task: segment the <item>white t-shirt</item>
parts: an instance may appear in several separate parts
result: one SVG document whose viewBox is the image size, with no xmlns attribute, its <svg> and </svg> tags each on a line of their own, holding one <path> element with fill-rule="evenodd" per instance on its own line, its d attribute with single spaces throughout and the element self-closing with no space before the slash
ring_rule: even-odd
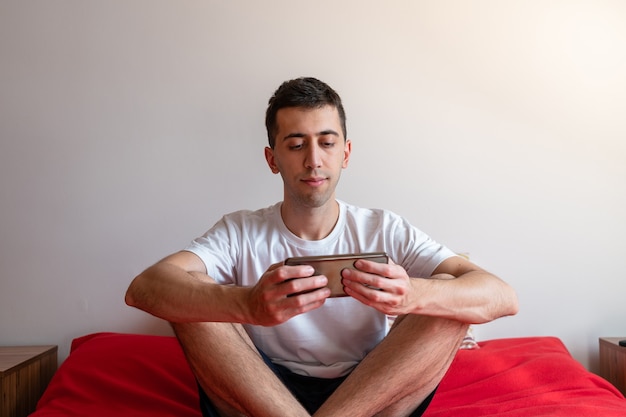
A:
<svg viewBox="0 0 626 417">
<path fill-rule="evenodd" d="M 454 255 L 454 253 L 411 225 L 403 218 L 389 211 L 359 208 L 339 201 L 339 219 L 331 234 L 322 240 L 310 241 L 299 238 L 287 229 L 280 214 L 281 203 L 255 211 L 239 211 L 226 215 L 201 237 L 195 240 L 185 249 L 198 255 L 206 265 L 208 275 L 219 283 L 253 287 L 270 265 L 284 261 L 287 257 L 372 252 L 386 252 L 394 262 L 403 266 L 410 276 L 427 278 L 442 261 Z M 284 323 L 271 327 L 244 325 L 254 344 L 275 362 L 287 367 L 295 373 L 323 378 L 334 378 L 350 372 L 385 336 L 388 330 L 387 319 L 385 315 L 349 297 L 328 298 L 323 306 L 313 311 L 296 316 Z"/>
</svg>

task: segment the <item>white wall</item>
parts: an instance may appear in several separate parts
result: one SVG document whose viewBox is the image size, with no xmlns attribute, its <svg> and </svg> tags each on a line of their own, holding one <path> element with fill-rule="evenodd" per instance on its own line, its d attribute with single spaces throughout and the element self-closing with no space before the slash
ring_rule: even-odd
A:
<svg viewBox="0 0 626 417">
<path fill-rule="evenodd" d="M 166 324 L 125 306 L 122 299 L 129 281 L 144 268 L 202 233 L 225 211 L 266 206 L 281 198 L 281 181 L 265 168 L 263 119 L 266 101 L 282 80 L 304 75 L 314 75 L 333 85 L 345 99 L 354 153 L 338 193 L 342 199 L 365 206 L 385 207 L 403 214 L 427 233 L 500 275 L 517 289 L 521 302 L 520 315 L 477 328 L 479 338 L 545 335 L 560 336 L 577 359 L 593 370 L 597 365 L 597 337 L 626 335 L 624 236 L 626 232 L 626 3 L 619 1 L 358 1 L 118 1 L 2 0 L 0 11 L 0 344 L 58 344 L 63 359 L 73 337 L 96 331 L 170 333 Z"/>
</svg>

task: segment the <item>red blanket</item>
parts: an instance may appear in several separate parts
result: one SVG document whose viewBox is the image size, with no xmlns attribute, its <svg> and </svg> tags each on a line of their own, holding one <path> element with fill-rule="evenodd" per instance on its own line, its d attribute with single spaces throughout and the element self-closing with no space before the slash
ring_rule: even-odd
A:
<svg viewBox="0 0 626 417">
<path fill-rule="evenodd" d="M 439 390 L 425 416 L 432 417 L 454 416 L 473 417 L 497 416 L 502 417 L 550 416 L 595 417 L 626 416 L 626 401 L 616 388 L 600 377 L 585 370 L 583 366 L 573 359 L 559 339 L 550 337 L 503 339 L 482 342 L 479 350 L 460 351 L 440 386 Z"/>
<path fill-rule="evenodd" d="M 427 412 L 427 417 L 458 416 L 462 417 L 489 416 L 519 417 L 524 416 L 552 416 L 575 417 L 579 416 L 626 417 L 626 399 L 606 381 L 588 372 L 571 357 L 561 342 L 557 338 L 542 337 L 538 338 L 504 339 L 482 342 L 480 349 L 460 351 Z M 31 417 L 144 417 L 172 416 L 183 417 L 200 417 L 195 380 L 175 338 L 171 337 L 101 333 L 78 338 L 73 342 L 71 354 L 58 370 Z"/>
</svg>

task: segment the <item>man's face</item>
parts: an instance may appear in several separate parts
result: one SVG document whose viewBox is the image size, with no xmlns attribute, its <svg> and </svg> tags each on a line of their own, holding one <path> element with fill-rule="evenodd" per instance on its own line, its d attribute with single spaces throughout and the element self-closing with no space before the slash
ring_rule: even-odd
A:
<svg viewBox="0 0 626 417">
<path fill-rule="evenodd" d="M 284 108 L 277 112 L 277 130 L 274 149 L 266 148 L 265 155 L 269 166 L 273 173 L 280 173 L 284 182 L 285 202 L 308 208 L 321 207 L 334 198 L 335 189 L 340 177 L 341 170 L 347 167 L 352 144 L 344 138 L 337 109 L 332 105 L 312 109 L 296 107 Z"/>
</svg>

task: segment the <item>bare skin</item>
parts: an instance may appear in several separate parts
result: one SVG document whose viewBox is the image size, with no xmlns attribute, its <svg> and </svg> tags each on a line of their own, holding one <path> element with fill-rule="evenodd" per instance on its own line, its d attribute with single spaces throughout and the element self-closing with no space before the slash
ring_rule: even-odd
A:
<svg viewBox="0 0 626 417">
<path fill-rule="evenodd" d="M 189 363 L 200 384 L 207 395 L 224 416 L 310 416 L 307 412 L 263 361 L 241 325 L 228 323 L 179 323 L 174 325 L 175 332 L 182 345 Z"/>
<path fill-rule="evenodd" d="M 406 416 L 416 408 L 436 387 L 448 368 L 465 333 L 467 326 L 457 321 L 412 315 L 398 318 L 391 332 L 356 368 L 348 378 L 313 416 Z M 193 369 L 205 391 L 224 416 L 309 416 L 308 412 L 303 408 L 265 364 L 240 325 L 227 323 L 187 323 L 173 325 Z M 240 375 L 254 375 L 254 384 L 247 385 Z M 415 336 L 423 337 L 424 343 L 415 343 Z M 225 357 L 232 359 L 224 362 Z"/>
<path fill-rule="evenodd" d="M 314 270 L 307 266 L 271 265 L 254 287 L 234 287 L 217 285 L 207 274 L 205 264 L 191 252 L 179 252 L 162 260 L 136 277 L 127 292 L 125 302 L 171 322 L 200 384 L 224 416 L 304 416 L 308 414 L 263 362 L 240 323 L 268 326 L 282 323 L 297 315 L 321 307 L 330 293 L 324 276 L 311 276 Z M 442 262 L 429 279 L 409 276 L 400 265 L 357 261 L 357 270 L 344 270 L 343 281 L 346 293 L 363 303 L 384 313 L 400 316 L 389 334 L 361 363 L 317 412 L 314 416 L 382 416 L 397 417 L 409 415 L 438 384 L 451 362 L 469 323 L 482 323 L 517 312 L 517 299 L 512 289 L 500 279 L 462 258 L 456 257 Z M 342 136 L 337 109 L 327 106 L 316 109 L 285 108 L 278 111 L 276 145 L 264 151 L 270 171 L 283 177 L 284 199 L 281 210 L 283 221 L 290 231 L 303 239 L 316 240 L 324 238 L 332 231 L 338 217 L 335 189 L 341 170 L 347 167 L 351 151 L 351 142 Z M 371 285 L 382 290 L 375 290 L 361 284 Z M 240 375 L 254 375 L 245 380 Z"/>
</svg>

